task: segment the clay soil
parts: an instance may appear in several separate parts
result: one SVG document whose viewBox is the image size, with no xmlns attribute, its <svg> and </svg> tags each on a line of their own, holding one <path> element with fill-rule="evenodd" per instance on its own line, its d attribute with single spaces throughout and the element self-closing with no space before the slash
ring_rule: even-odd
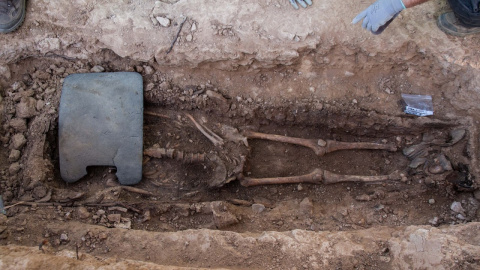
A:
<svg viewBox="0 0 480 270">
<path fill-rule="evenodd" d="M 257 26 L 250 20 L 243 24 L 244 10 L 231 19 L 240 3 L 224 3 L 224 10 L 201 17 L 201 9 L 219 9 L 219 2 L 200 4 L 199 11 L 192 11 L 184 1 L 162 1 L 138 5 L 125 0 L 116 8 L 102 1 L 89 1 L 82 12 L 64 12 L 82 26 L 60 22 L 65 19 L 40 3 L 28 4 L 29 17 L 19 30 L 6 36 L 0 77 L 1 105 L 0 191 L 6 207 L 6 215 L 0 216 L 0 267 L 39 269 L 43 267 L 115 267 L 155 269 L 205 268 L 252 269 L 478 269 L 480 261 L 478 231 L 480 216 L 478 185 L 478 129 L 479 113 L 478 36 L 456 39 L 442 34 L 432 22 L 440 12 L 447 9 L 444 3 L 434 1 L 401 18 L 381 36 L 372 37 L 358 27 L 336 21 L 346 34 L 330 33 L 320 22 L 329 17 L 324 14 L 294 31 L 297 35 L 275 32 L 272 25 Z M 133 187 L 123 187 L 117 181 L 114 167 L 91 166 L 88 174 L 77 182 L 68 184 L 60 176 L 58 140 L 58 112 L 63 80 L 74 73 L 138 71 L 144 80 L 144 149 L 155 147 L 218 156 L 229 169 L 244 162 L 240 172 L 229 174 L 221 186 L 214 187 L 216 164 L 207 160 L 191 163 L 165 157 L 160 159 L 144 154 L 142 181 Z M 401 177 L 372 183 L 350 182 L 331 184 L 284 184 L 247 187 L 241 185 L 240 177 L 284 177 L 308 174 L 317 168 L 343 175 L 379 176 L 398 172 Z M 318 156 L 310 149 L 302 146 L 256 139 L 241 140 L 245 130 L 309 139 L 319 139 L 346 142 L 369 142 L 394 145 L 397 150 L 345 150 Z M 432 95 L 434 103 L 434 115 L 425 118 L 403 113 L 402 93 Z M 261 5 L 246 1 L 255 16 L 280 16 L 294 13 L 285 1 L 268 1 Z M 227 141 L 223 146 L 215 146 L 194 126 L 188 114 Z M 145 29 L 129 30 L 133 23 L 120 18 L 142 13 L 149 9 Z M 423 162 L 414 166 L 415 159 L 407 156 L 408 148 L 424 145 Z M 182 21 L 179 13 L 188 15 L 172 51 L 167 53 Z M 148 29 L 157 31 L 158 47 L 148 42 Z M 83 27 L 112 20 L 119 26 L 113 31 L 109 21 L 94 30 Z M 311 16 L 325 7 L 316 1 L 306 15 Z M 158 17 L 169 18 L 172 24 L 164 27 L 154 20 Z M 126 40 L 123 46 L 114 40 L 121 36 Z"/>
</svg>

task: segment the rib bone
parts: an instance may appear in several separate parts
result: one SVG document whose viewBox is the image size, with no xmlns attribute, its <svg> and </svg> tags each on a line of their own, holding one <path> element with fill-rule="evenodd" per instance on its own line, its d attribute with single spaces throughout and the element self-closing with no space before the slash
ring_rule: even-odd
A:
<svg viewBox="0 0 480 270">
<path fill-rule="evenodd" d="M 198 123 L 191 115 L 187 113 L 186 115 L 194 124 L 201 133 L 205 136 L 216 146 L 220 146 L 224 144 L 224 140 L 219 136 L 205 126 Z"/>
<path fill-rule="evenodd" d="M 401 175 L 399 171 L 396 171 L 388 175 L 371 176 L 349 175 L 341 175 L 317 168 L 312 172 L 308 174 L 299 176 L 286 177 L 266 178 L 250 178 L 248 177 L 240 179 L 241 185 L 246 187 L 259 185 L 280 184 L 312 183 L 313 184 L 330 184 L 344 182 L 374 182 L 392 180 L 401 180 Z"/>
<path fill-rule="evenodd" d="M 271 134 L 260 133 L 252 131 L 244 131 L 244 135 L 249 139 L 261 139 L 293 144 L 304 146 L 309 148 L 313 150 L 317 156 L 322 156 L 328 153 L 341 150 L 367 149 L 380 150 L 396 151 L 397 149 L 395 145 L 391 144 L 384 144 L 364 142 L 341 142 L 330 140 L 322 141 L 324 140 L 297 138 Z"/>
</svg>

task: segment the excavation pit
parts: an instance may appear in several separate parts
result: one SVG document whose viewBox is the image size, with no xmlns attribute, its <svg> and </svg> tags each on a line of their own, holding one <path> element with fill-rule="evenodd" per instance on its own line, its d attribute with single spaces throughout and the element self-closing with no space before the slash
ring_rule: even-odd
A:
<svg viewBox="0 0 480 270">
<path fill-rule="evenodd" d="M 189 85 L 183 88 L 167 81 L 158 83 L 150 81 L 156 76 L 145 76 L 146 96 L 144 123 L 144 150 L 153 147 L 167 149 L 162 158 L 144 155 L 142 182 L 132 188 L 121 187 L 116 179 L 114 166 L 89 168 L 89 174 L 76 184 L 64 184 L 59 176 L 57 129 L 57 114 L 53 105 L 58 103 L 59 94 L 55 87 L 61 86 L 63 71 L 76 66 L 64 61 L 53 61 L 47 73 L 36 67 L 32 77 L 23 73 L 22 87 L 12 91 L 5 101 L 18 111 L 25 101 L 40 97 L 51 103 L 51 109 L 28 118 L 26 134 L 27 143 L 18 162 L 23 165 L 23 169 L 15 173 L 10 170 L 10 180 L 4 182 L 7 203 L 21 202 L 25 205 L 72 207 L 88 207 L 90 212 L 108 211 L 109 206 L 137 210 L 121 214 L 122 218 L 130 220 L 129 227 L 133 229 L 159 231 L 173 231 L 208 228 L 239 232 L 285 231 L 299 229 L 318 231 L 357 230 L 379 226 L 440 225 L 476 220 L 475 208 L 469 209 L 459 218 L 450 209 L 452 195 L 460 200 L 476 188 L 475 151 L 471 118 L 445 120 L 414 117 L 406 115 L 394 116 L 329 106 L 325 109 L 315 100 L 278 106 L 256 101 L 232 98 L 213 85 Z M 227 164 L 244 164 L 238 172 L 244 177 L 265 178 L 298 176 L 310 173 L 316 168 L 342 175 L 377 176 L 400 172 L 403 177 L 368 183 L 355 182 L 332 184 L 318 184 L 302 183 L 244 187 L 234 174 L 227 174 L 221 186 L 213 188 L 209 184 L 215 176 L 217 164 L 208 160 L 207 156 L 214 154 Z M 299 138 L 343 142 L 367 142 L 395 146 L 396 151 L 378 150 L 340 150 L 320 156 L 305 146 L 251 138 L 247 140 L 242 135 L 246 130 Z M 222 146 L 214 145 L 195 125 L 202 125 L 226 141 Z M 230 217 L 224 224 L 212 213 L 211 204 L 219 201 Z M 86 223 L 111 227 L 117 224 L 100 215 L 93 219 L 79 220 Z M 15 133 L 19 129 L 13 124 L 23 119 L 7 113 L 8 132 Z M 445 157 L 451 167 L 438 172 L 438 157 Z M 425 145 L 415 156 L 407 157 L 408 148 Z M 452 144 L 452 131 L 465 131 L 463 135 Z M 171 88 L 164 91 L 160 87 L 148 88 L 152 83 L 158 85 L 169 83 Z M 22 209 L 19 205 L 10 210 L 11 215 Z M 187 160 L 190 153 L 197 153 L 196 159 Z M 41 93 L 42 88 L 54 90 Z M 44 60 L 39 59 L 38 64 L 45 65 Z M 425 159 L 419 165 L 417 157 Z M 52 216 L 57 210 L 47 210 Z M 143 217 L 148 209 L 149 217 Z"/>
</svg>

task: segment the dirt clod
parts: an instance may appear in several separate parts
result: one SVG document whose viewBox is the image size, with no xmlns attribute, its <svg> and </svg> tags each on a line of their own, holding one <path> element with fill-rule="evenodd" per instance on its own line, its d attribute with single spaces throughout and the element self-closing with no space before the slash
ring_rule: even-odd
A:
<svg viewBox="0 0 480 270">
<path fill-rule="evenodd" d="M 109 214 L 108 216 L 107 214 L 107 218 L 110 222 L 119 223 L 121 220 L 121 214 Z"/>
<path fill-rule="evenodd" d="M 16 116 L 20 118 L 30 118 L 36 115 L 37 114 L 36 107 L 37 101 L 32 97 L 23 97 L 16 107 Z"/>
<path fill-rule="evenodd" d="M 78 217 L 81 219 L 85 219 L 90 218 L 91 215 L 87 208 L 83 207 L 78 207 L 77 210 Z"/>
<path fill-rule="evenodd" d="M 20 150 L 27 142 L 27 141 L 24 135 L 20 133 L 18 133 L 13 136 L 12 137 L 11 142 L 12 148 L 16 150 Z"/>
</svg>

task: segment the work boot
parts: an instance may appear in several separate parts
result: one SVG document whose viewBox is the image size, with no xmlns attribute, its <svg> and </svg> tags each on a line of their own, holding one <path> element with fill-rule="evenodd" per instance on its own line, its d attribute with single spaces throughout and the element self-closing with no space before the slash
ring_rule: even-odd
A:
<svg viewBox="0 0 480 270">
<path fill-rule="evenodd" d="M 440 15 L 438 19 L 437 24 L 440 29 L 446 33 L 450 35 L 462 37 L 468 35 L 480 33 L 480 27 L 470 27 L 466 26 L 459 21 L 453 12 L 448 12 Z"/>
<path fill-rule="evenodd" d="M 13 31 L 17 29 L 21 25 L 24 20 L 25 16 L 25 5 L 26 7 L 25 0 L 0 0 L 0 33 L 8 33 Z"/>
</svg>

